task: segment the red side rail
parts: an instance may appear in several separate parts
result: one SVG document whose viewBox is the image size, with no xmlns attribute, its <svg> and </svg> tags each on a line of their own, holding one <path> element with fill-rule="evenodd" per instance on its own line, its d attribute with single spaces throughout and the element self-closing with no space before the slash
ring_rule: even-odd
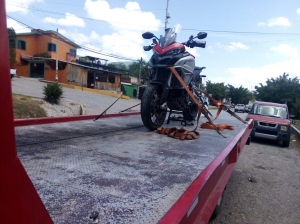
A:
<svg viewBox="0 0 300 224">
<path fill-rule="evenodd" d="M 9 53 L 6 22 L 5 0 L 0 0 L 0 56 L 0 81 L 1 85 L 0 92 L 0 102 L 1 106 L 0 115 L 0 140 L 1 144 L 0 153 L 0 176 L 1 180 L 0 189 L 0 223 L 42 223 L 44 224 L 53 223 L 44 205 L 38 195 L 23 166 L 17 156 L 15 141 L 14 124 L 12 100 L 11 82 L 9 60 Z"/>
<path fill-rule="evenodd" d="M 178 200 L 159 222 L 160 224 L 183 223 L 191 224 L 192 223 L 202 223 L 200 224 L 208 223 L 216 205 L 226 186 L 240 154 L 247 141 L 253 126 L 252 120 L 250 120 L 247 126 L 242 129 L 239 133 L 216 158 L 211 164 L 207 166 L 204 170 L 193 182 Z"/>
<path fill-rule="evenodd" d="M 95 119 L 98 115 L 81 115 L 79 116 L 75 116 L 55 117 L 36 118 L 22 119 L 15 119 L 14 122 L 14 127 L 21 126 L 37 125 L 44 124 L 58 123 L 65 122 L 69 122 L 87 120 L 91 120 Z M 124 113 L 118 113 L 106 114 L 102 115 L 99 119 L 109 118 L 116 117 L 129 116 L 138 115 L 141 113 L 139 112 L 126 112 Z"/>
</svg>

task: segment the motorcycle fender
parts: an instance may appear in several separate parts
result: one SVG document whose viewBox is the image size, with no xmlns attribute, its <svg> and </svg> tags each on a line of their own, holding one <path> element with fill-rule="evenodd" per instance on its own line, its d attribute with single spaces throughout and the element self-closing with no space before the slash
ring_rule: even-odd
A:
<svg viewBox="0 0 300 224">
<path fill-rule="evenodd" d="M 157 80 L 152 80 L 150 83 L 150 84 L 159 85 L 162 87 L 162 94 L 159 101 L 159 104 L 162 104 L 166 102 L 167 101 L 167 97 L 169 92 L 169 87 L 167 83 L 165 82 L 164 82 Z"/>
</svg>

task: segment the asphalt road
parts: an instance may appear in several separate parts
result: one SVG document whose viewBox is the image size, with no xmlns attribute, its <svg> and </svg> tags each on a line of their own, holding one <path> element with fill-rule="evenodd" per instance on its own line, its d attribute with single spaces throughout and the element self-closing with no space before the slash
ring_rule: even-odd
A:
<svg viewBox="0 0 300 224">
<path fill-rule="evenodd" d="M 262 223 L 273 224 L 280 223 L 295 224 L 300 223 L 300 151 L 294 148 L 292 143 L 289 148 L 284 148 L 273 141 L 261 140 L 253 140 L 249 146 L 245 146 L 224 193 L 221 213 L 215 220 L 210 222 L 210 224 L 225 223 L 225 224 L 242 223 L 257 224 Z M 64 98 L 83 104 L 87 114 L 99 114 L 116 100 L 116 98 L 87 92 L 64 88 Z M 46 84 L 35 79 L 23 78 L 12 78 L 12 92 L 37 97 L 43 97 L 42 88 Z M 108 112 L 116 112 L 134 105 L 138 104 L 140 100 L 128 100 L 120 99 Z M 247 114 L 238 113 L 243 119 Z M 134 109 L 139 111 L 139 106 Z"/>
<path fill-rule="evenodd" d="M 276 142 L 267 140 L 252 140 L 250 145 L 245 146 L 238 161 L 237 165 L 231 176 L 226 189 L 224 193 L 222 207 L 220 214 L 216 219 L 210 222 L 210 224 L 217 224 L 221 223 L 230 224 L 240 224 L 244 223 L 253 224 L 295 224 L 300 223 L 300 150 L 295 148 L 294 144 L 290 144 L 290 148 L 284 148 Z M 242 117 L 246 115 L 238 113 Z"/>
<path fill-rule="evenodd" d="M 85 109 L 85 114 L 99 114 L 106 109 L 113 103 L 115 102 L 117 98 L 105 95 L 98 94 L 94 93 L 71 89 L 69 88 L 63 88 L 64 92 L 63 97 L 71 101 L 74 101 L 83 105 Z M 12 92 L 14 93 L 37 97 L 42 98 L 44 97 L 43 92 L 43 88 L 46 84 L 45 82 L 41 82 L 37 79 L 20 77 L 16 77 L 11 80 L 12 86 Z M 108 113 L 115 113 L 133 106 L 139 104 L 141 100 L 133 99 L 129 100 L 125 99 L 119 99 L 108 111 Z M 136 107 L 131 110 L 139 110 L 139 106 Z"/>
</svg>

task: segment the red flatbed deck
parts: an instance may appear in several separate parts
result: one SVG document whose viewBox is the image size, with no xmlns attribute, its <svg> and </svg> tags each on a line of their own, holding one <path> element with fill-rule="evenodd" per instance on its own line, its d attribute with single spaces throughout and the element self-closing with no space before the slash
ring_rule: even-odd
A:
<svg viewBox="0 0 300 224">
<path fill-rule="evenodd" d="M 52 219 L 56 223 L 88 223 L 90 213 L 98 210 L 100 223 L 158 223 L 176 202 L 187 190 L 199 176 L 217 157 L 223 151 L 235 141 L 235 137 L 239 134 L 243 134 L 247 128 L 244 124 L 236 120 L 230 122 L 236 127 L 234 131 L 226 130 L 222 132 L 227 138 L 222 137 L 212 130 L 198 129 L 201 135 L 199 139 L 182 141 L 148 131 L 143 125 L 139 116 L 102 119 L 97 121 L 84 121 L 20 127 L 15 127 L 17 151 L 20 159 Z M 226 123 L 228 116 L 224 112 L 218 120 L 219 123 Z M 171 126 L 177 122 L 171 122 Z"/>
</svg>

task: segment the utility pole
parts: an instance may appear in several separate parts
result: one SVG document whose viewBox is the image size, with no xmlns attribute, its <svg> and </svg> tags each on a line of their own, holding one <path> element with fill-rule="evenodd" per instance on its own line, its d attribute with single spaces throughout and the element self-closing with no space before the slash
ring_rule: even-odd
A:
<svg viewBox="0 0 300 224">
<path fill-rule="evenodd" d="M 57 27 L 56 40 L 56 70 L 55 81 L 58 82 L 58 29 Z"/>
<path fill-rule="evenodd" d="M 168 10 L 169 0 L 167 0 L 167 5 L 166 12 L 165 25 L 165 31 L 167 28 L 168 19 L 171 18 L 169 12 L 168 14 Z"/>
<path fill-rule="evenodd" d="M 138 81 L 139 85 L 141 85 L 140 76 L 141 78 L 141 73 L 142 61 L 142 57 L 141 57 L 139 69 L 139 80 Z"/>
</svg>

